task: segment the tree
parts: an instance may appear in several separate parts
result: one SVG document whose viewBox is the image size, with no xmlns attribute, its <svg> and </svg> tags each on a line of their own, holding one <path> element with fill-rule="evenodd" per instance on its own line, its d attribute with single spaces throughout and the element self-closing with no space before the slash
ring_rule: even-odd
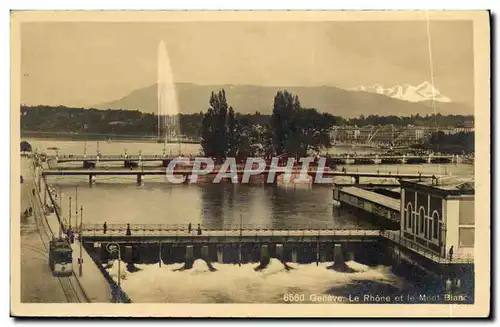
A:
<svg viewBox="0 0 500 327">
<path fill-rule="evenodd" d="M 454 134 L 447 135 L 441 131 L 432 133 L 432 134 L 429 138 L 422 146 L 423 148 L 439 152 L 448 153 L 460 154 L 464 153 L 474 153 L 474 132 L 461 132 Z"/>
<path fill-rule="evenodd" d="M 232 157 L 236 157 L 236 155 L 238 151 L 238 135 L 237 122 L 236 120 L 234 111 L 232 107 L 230 107 L 228 112 L 227 121 L 227 156 Z"/>
<path fill-rule="evenodd" d="M 315 109 L 301 109 L 296 111 L 295 111 L 291 118 L 290 132 L 290 136 L 286 143 L 285 147 L 288 153 L 300 156 L 307 156 L 310 150 L 318 152 L 331 146 L 330 130 L 334 123 L 334 117 L 328 114 L 321 114 Z"/>
<path fill-rule="evenodd" d="M 341 121 L 331 115 L 319 113 L 316 109 L 306 109 L 301 107 L 298 96 L 290 94 L 286 91 L 283 92 L 279 91 L 275 97 L 274 102 L 273 113 L 271 121 L 272 136 L 272 144 L 274 149 L 277 154 L 287 154 L 293 156 L 307 156 L 310 150 L 319 151 L 324 148 L 331 146 L 330 135 L 330 129 L 335 123 Z"/>
<path fill-rule="evenodd" d="M 286 91 L 278 91 L 274 99 L 273 111 L 271 121 L 271 127 L 273 131 L 273 137 L 272 137 L 274 149 L 278 155 L 284 153 L 287 140 L 290 136 L 290 131 L 291 117 L 295 111 L 300 110 L 300 104 L 298 96 L 292 94 L 285 90 Z"/>
<path fill-rule="evenodd" d="M 32 147 L 30 143 L 26 141 L 22 141 L 20 144 L 20 151 L 23 152 L 30 152 L 32 151 Z"/>
<path fill-rule="evenodd" d="M 226 127 L 228 108 L 225 93 L 223 89 L 216 93 L 212 92 L 209 103 L 210 103 L 210 107 L 204 117 L 202 123 L 201 143 L 205 156 L 214 157 L 217 163 L 220 163 L 226 156 L 228 148 L 227 128 Z"/>
</svg>

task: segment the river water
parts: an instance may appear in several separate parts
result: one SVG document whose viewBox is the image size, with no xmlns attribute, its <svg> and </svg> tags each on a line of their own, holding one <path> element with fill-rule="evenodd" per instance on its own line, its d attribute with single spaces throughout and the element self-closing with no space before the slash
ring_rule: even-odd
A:
<svg viewBox="0 0 500 327">
<path fill-rule="evenodd" d="M 254 185 L 210 184 L 175 185 L 167 183 L 165 176 L 145 178 L 143 185 L 136 185 L 135 177 L 99 177 L 91 188 L 86 177 L 49 177 L 49 183 L 62 191 L 63 197 L 63 214 L 69 217 L 69 196 L 72 197 L 72 216 L 74 217 L 76 198 L 79 206 L 84 206 L 84 224 L 140 224 L 200 224 L 205 228 L 221 228 L 226 225 L 238 225 L 241 221 L 244 225 L 272 227 L 276 229 L 303 226 L 314 228 L 325 227 L 367 229 L 374 227 L 370 221 L 350 213 L 338 212 L 333 204 L 331 187 L 303 185 L 292 187 Z M 392 273 L 390 267 L 378 266 L 369 266 L 353 261 L 347 263 L 356 273 L 342 273 L 325 269 L 328 264 L 296 265 L 294 270 L 287 271 L 279 261 L 272 261 L 268 268 L 258 272 L 254 271 L 255 264 L 233 265 L 214 265 L 218 272 L 210 272 L 203 261 L 197 259 L 192 270 L 174 271 L 180 265 L 138 265 L 139 271 L 135 272 L 122 271 L 122 286 L 134 302 L 194 302 L 199 303 L 226 302 L 283 303 L 283 295 L 288 292 L 302 292 L 313 302 L 311 296 L 326 294 L 345 294 L 354 290 L 379 291 L 394 293 L 413 288 L 411 284 Z M 132 142 L 93 142 L 26 139 L 36 150 L 54 154 L 50 147 L 57 147 L 60 154 L 82 154 L 86 146 L 88 154 L 95 154 L 98 147 L 102 154 L 123 154 L 126 148 L 127 154 L 162 154 L 164 144 Z M 464 164 L 422 164 L 418 165 L 357 165 L 345 166 L 348 171 L 413 172 L 459 175 L 473 175 L 473 166 Z M 329 152 L 351 153 L 374 152 L 374 149 L 346 148 L 333 148 Z M 183 155 L 197 154 L 200 147 L 195 144 L 182 144 L 180 148 Z M 165 153 L 179 153 L 179 145 L 169 145 Z M 109 271 L 118 277 L 117 264 Z"/>
</svg>

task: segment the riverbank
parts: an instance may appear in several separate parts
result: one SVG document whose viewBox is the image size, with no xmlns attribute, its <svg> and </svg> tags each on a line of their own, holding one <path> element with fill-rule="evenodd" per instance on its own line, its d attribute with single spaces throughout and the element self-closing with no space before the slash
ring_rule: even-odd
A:
<svg viewBox="0 0 500 327">
<path fill-rule="evenodd" d="M 146 135 L 124 134 L 108 134 L 86 133 L 77 133 L 55 132 L 27 131 L 21 131 L 21 138 L 33 138 L 50 140 L 73 141 L 111 141 L 109 142 L 118 141 L 129 141 L 149 143 L 158 143 L 157 135 Z M 200 144 L 199 140 L 194 140 L 184 139 L 181 143 L 192 144 Z"/>
</svg>

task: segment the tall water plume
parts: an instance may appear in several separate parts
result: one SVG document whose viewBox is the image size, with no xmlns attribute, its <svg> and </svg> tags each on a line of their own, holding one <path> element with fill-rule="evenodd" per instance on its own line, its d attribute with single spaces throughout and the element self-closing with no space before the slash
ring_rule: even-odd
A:
<svg viewBox="0 0 500 327">
<path fill-rule="evenodd" d="M 165 143 L 178 143 L 180 152 L 180 137 L 179 114 L 179 106 L 177 97 L 176 88 L 173 78 L 173 74 L 167 50 L 164 42 L 161 41 L 158 48 L 158 73 L 157 71 L 158 85 L 157 97 L 158 103 L 158 140 L 161 140 Z"/>
</svg>

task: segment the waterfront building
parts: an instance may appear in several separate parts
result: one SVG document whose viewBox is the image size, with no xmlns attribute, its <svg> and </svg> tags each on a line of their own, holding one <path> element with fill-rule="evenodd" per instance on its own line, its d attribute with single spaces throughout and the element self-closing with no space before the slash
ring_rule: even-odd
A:
<svg viewBox="0 0 500 327">
<path fill-rule="evenodd" d="M 465 121 L 464 123 L 457 126 L 456 128 L 456 132 L 474 132 L 474 122 L 472 121 Z"/>
<path fill-rule="evenodd" d="M 448 256 L 449 250 L 453 246 L 454 257 L 472 257 L 474 246 L 475 218 L 474 203 L 474 179 L 470 177 L 443 177 L 430 180 L 401 180 L 401 206 L 400 235 L 405 241 L 413 243 L 424 250 L 443 257 Z"/>
</svg>

